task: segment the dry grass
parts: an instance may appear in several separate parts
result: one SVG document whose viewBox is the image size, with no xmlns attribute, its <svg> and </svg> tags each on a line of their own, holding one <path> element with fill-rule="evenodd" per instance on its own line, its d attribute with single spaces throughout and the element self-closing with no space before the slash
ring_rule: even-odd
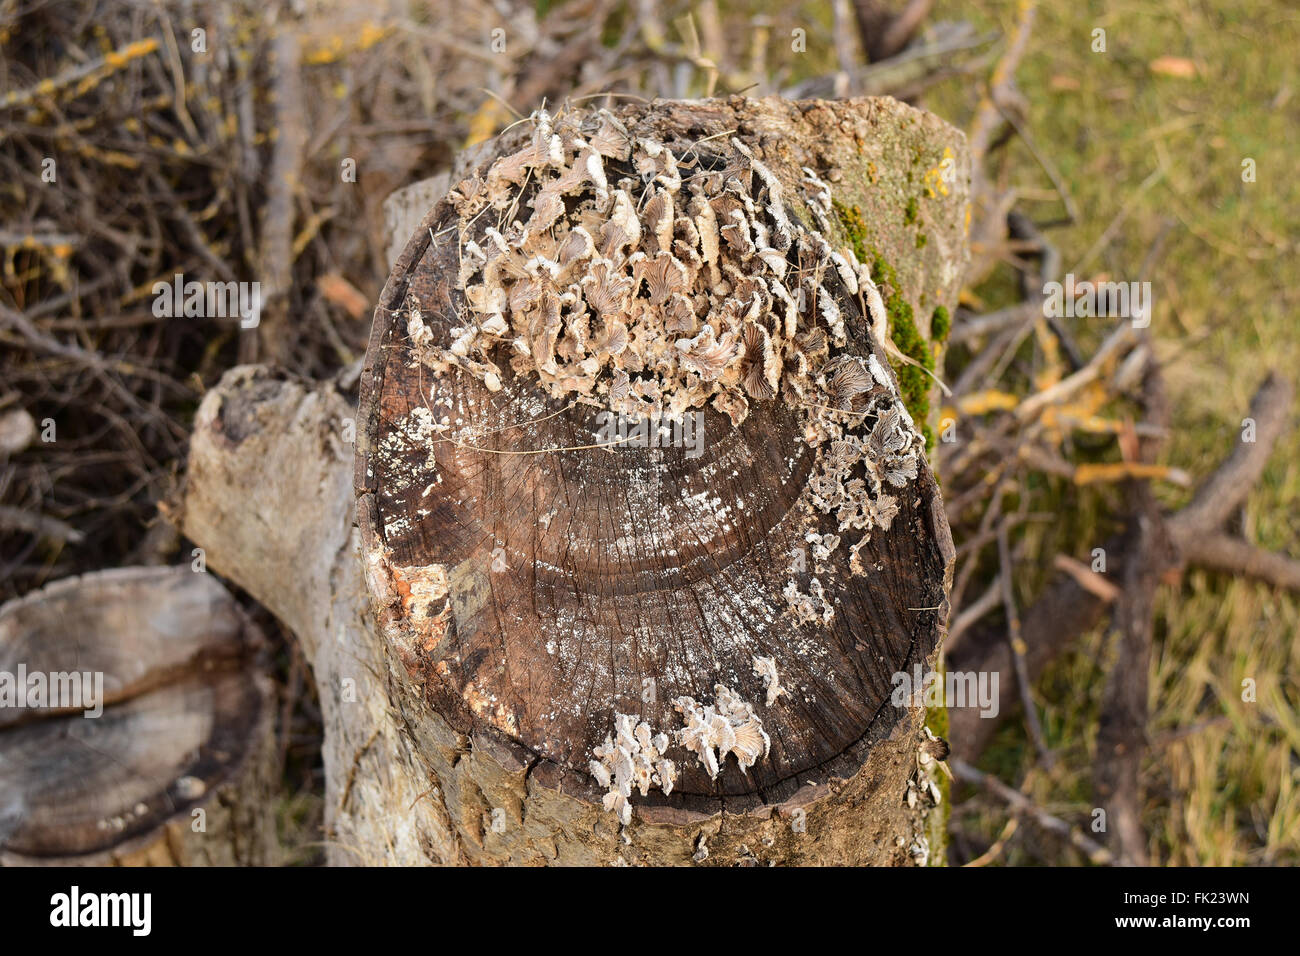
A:
<svg viewBox="0 0 1300 956">
<path fill-rule="evenodd" d="M 1201 476 L 1236 443 L 1251 393 L 1269 367 L 1293 377 L 1300 361 L 1298 266 L 1300 185 L 1292 175 L 1294 130 L 1300 117 L 1300 74 L 1292 54 L 1300 38 L 1300 14 L 1280 3 L 1206 4 L 1044 4 L 1018 75 L 1034 145 L 1054 164 L 1083 214 L 1077 223 L 1050 231 L 1068 272 L 1152 282 L 1157 304 L 1152 328 L 1172 405 L 1172 432 L 1163 459 Z M 1144 817 L 1153 861 L 1184 865 L 1295 864 L 1300 858 L 1297 713 L 1300 606 L 1295 597 L 1251 583 L 1193 571 L 1160 593 L 1150 688 L 1152 746 L 1146 759 Z M 1067 757 L 1051 774 L 1034 777 L 1032 797 L 1085 824 L 1089 821 L 1091 748 L 1110 642 L 1098 632 L 1053 668 L 1037 687 L 1048 735 Z M 1300 555 L 1300 430 L 1289 429 L 1236 525 L 1247 538 L 1269 549 Z M 1025 545 L 1030 554 L 1081 553 L 1095 539 L 1105 494 L 1058 500 L 1059 526 L 1034 528 Z M 1005 177 L 1026 189 L 1025 207 L 1040 221 L 1061 216 L 1050 183 L 1022 142 L 1011 143 Z M 1020 780 L 1029 757 L 1022 730 L 1007 726 L 986 757 L 986 769 L 997 768 L 1005 780 Z M 935 16 L 961 16 L 1009 28 L 1015 3 L 978 2 L 939 3 Z M 1003 809 L 979 799 L 961 818 L 990 841 L 1002 830 Z M 967 90 L 945 87 L 931 96 L 929 106 L 960 121 L 972 109 Z M 1010 862 L 1060 859 L 1052 846 L 1012 840 Z M 1155 73 L 1150 64 L 1161 56 L 1187 58 L 1196 69 L 1189 79 Z M 1183 504 L 1188 493 L 1164 484 L 1158 491 L 1170 508 Z M 1092 30 L 1107 30 L 1108 53 L 1091 52 Z M 1242 183 L 1241 158 L 1256 159 L 1257 182 Z M 1257 681 L 1257 703 L 1243 703 L 1241 681 Z M 978 291 L 996 306 L 1003 276 Z M 1038 584 L 1028 575 L 1021 592 L 1030 595 Z M 1155 170 L 1160 179 L 1143 192 L 1142 184 Z"/>
</svg>

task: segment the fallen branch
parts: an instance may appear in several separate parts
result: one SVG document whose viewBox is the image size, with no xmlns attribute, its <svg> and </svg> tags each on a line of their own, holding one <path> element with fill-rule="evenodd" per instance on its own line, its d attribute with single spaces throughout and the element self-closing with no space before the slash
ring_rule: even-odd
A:
<svg viewBox="0 0 1300 956">
<path fill-rule="evenodd" d="M 1120 589 L 1106 580 L 1088 567 L 1075 559 L 1063 554 L 1058 554 L 1054 560 L 1054 567 L 1068 574 L 1081 586 L 1108 604 L 1112 603 L 1118 599 L 1122 593 Z"/>
<path fill-rule="evenodd" d="M 1176 563 L 1165 521 L 1147 481 L 1134 478 L 1126 483 L 1133 521 L 1134 544 L 1124 568 L 1123 585 L 1114 607 L 1114 624 L 1120 636 L 1103 693 L 1093 771 L 1094 787 L 1100 805 L 1107 811 L 1113 826 L 1114 843 L 1120 859 L 1140 865 L 1147 865 L 1146 839 L 1141 822 L 1141 764 L 1146 752 L 1149 676 L 1157 588 L 1165 571 Z M 1143 386 L 1143 404 L 1150 419 L 1163 426 L 1169 420 L 1160 367 L 1149 360 Z M 1149 465 L 1163 443 L 1160 438 L 1136 439 L 1140 461 Z"/>
<path fill-rule="evenodd" d="M 962 760 L 951 757 L 948 763 L 957 779 L 977 786 L 1000 799 L 1014 810 L 1031 817 L 1038 826 L 1065 839 L 1073 846 L 1085 854 L 1092 863 L 1100 865 L 1113 865 L 1117 860 L 1107 849 L 1083 834 L 1075 827 L 1040 808 L 1022 793 L 1008 786 L 995 777 L 979 770 Z"/>
<path fill-rule="evenodd" d="M 84 535 L 64 522 L 48 516 L 29 512 L 22 509 L 8 506 L 0 506 L 0 529 L 18 530 L 65 543 L 76 544 L 84 540 Z"/>
<path fill-rule="evenodd" d="M 1290 557 L 1265 550 L 1225 532 L 1196 536 L 1180 544 L 1181 555 L 1186 563 L 1229 574 L 1251 578 L 1274 586 L 1300 592 L 1300 562 Z"/>
<path fill-rule="evenodd" d="M 1277 441 L 1284 430 L 1293 396 L 1291 384 L 1274 373 L 1270 373 L 1256 393 L 1250 405 L 1249 418 L 1255 422 L 1254 441 L 1241 440 L 1235 446 L 1230 456 L 1210 476 L 1198 490 L 1191 502 L 1170 519 L 1170 530 L 1176 542 L 1182 547 L 1196 537 L 1218 531 L 1235 508 L 1239 506 L 1261 475 Z"/>
<path fill-rule="evenodd" d="M 1007 639 L 1015 669 L 1017 687 L 1029 730 L 1041 761 L 1049 767 L 1052 762 L 1052 755 L 1047 745 L 1032 694 L 1032 685 L 1025 660 L 1025 648 L 1021 633 L 1020 619 L 1013 593 L 1014 567 L 1011 559 L 1007 531 L 1007 524 L 1004 520 L 999 524 L 997 535 L 1000 569 L 999 580 L 1001 588 L 1001 598 L 1007 620 Z"/>
<path fill-rule="evenodd" d="M 1270 373 L 1250 405 L 1256 426 L 1256 443 L 1243 443 L 1202 487 L 1195 500 L 1219 501 L 1218 506 L 1203 505 L 1186 518 L 1187 508 L 1163 519 L 1176 548 L 1172 569 L 1200 564 L 1289 587 L 1295 572 L 1295 559 L 1265 552 L 1215 529 L 1195 536 L 1190 529 L 1221 513 L 1221 502 L 1230 499 L 1229 511 L 1237 506 L 1258 479 L 1277 440 L 1284 430 L 1292 395 L 1290 384 Z M 1025 663 L 1032 682 L 1062 653 L 1100 622 L 1109 605 L 1094 585 L 1085 586 L 1073 572 L 1061 570 L 1020 617 Z M 1000 720 L 1016 712 L 1021 701 L 1011 680 L 1000 682 L 996 718 L 982 718 L 978 706 L 950 707 L 950 742 L 955 752 L 968 762 L 976 759 L 990 740 Z M 1015 665 L 1001 628 L 965 625 L 960 641 L 949 644 L 945 651 L 946 666 L 955 671 L 1009 673 Z M 1133 560 L 1131 535 L 1115 534 L 1100 543 L 1107 560 L 1106 580 L 1124 579 L 1127 565 Z M 963 608 L 956 599 L 953 608 Z"/>
</svg>

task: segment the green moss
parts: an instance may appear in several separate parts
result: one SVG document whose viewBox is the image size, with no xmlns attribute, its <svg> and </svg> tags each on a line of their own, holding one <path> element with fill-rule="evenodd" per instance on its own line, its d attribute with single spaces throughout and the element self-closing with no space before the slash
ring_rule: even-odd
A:
<svg viewBox="0 0 1300 956">
<path fill-rule="evenodd" d="M 924 248 L 929 240 L 926 234 L 918 232 L 915 242 L 915 246 L 918 250 Z"/>
<path fill-rule="evenodd" d="M 902 401 L 926 440 L 927 452 L 934 448 L 934 435 L 927 422 L 930 410 L 929 392 L 930 378 L 923 369 L 933 371 L 935 365 L 933 353 L 917 328 L 912 308 L 900 293 L 896 272 L 881 256 L 875 255 L 872 268 L 872 276 L 877 285 L 887 284 L 890 295 L 885 301 L 889 324 L 889 334 L 898 351 L 919 363 L 921 368 L 901 362 L 891 362 L 899 382 Z"/>
<path fill-rule="evenodd" d="M 832 200 L 833 209 L 859 262 L 872 262 L 872 279 L 878 285 L 886 285 L 890 294 L 885 301 L 889 324 L 888 332 L 897 349 L 932 372 L 935 366 L 933 353 L 916 326 L 912 308 L 899 292 L 900 287 L 895 270 L 873 249 L 866 245 L 866 227 L 859 206 L 849 206 L 837 200 Z M 929 393 L 930 378 L 920 368 L 900 362 L 891 362 L 900 385 L 902 401 L 926 440 L 927 452 L 933 449 L 935 438 L 927 422 L 930 410 Z"/>
<path fill-rule="evenodd" d="M 911 225 L 917 222 L 919 211 L 919 203 L 916 197 L 912 196 L 908 200 L 904 213 L 904 224 Z"/>
<path fill-rule="evenodd" d="M 832 204 L 834 211 L 859 262 L 868 262 L 867 249 L 865 244 L 866 232 L 866 226 L 859 206 L 848 207 L 842 201 L 832 199 Z"/>
<path fill-rule="evenodd" d="M 931 323 L 931 335 L 934 342 L 941 344 L 946 341 L 951 329 L 951 318 L 947 308 L 941 305 L 934 310 Z"/>
</svg>

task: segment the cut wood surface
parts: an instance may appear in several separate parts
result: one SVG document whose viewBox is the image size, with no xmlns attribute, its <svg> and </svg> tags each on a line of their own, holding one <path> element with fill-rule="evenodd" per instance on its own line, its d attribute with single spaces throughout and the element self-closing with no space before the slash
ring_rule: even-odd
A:
<svg viewBox="0 0 1300 956">
<path fill-rule="evenodd" d="M 31 864 L 175 863 L 260 864 L 275 862 L 272 794 L 273 691 L 254 661 L 264 638 L 215 578 L 186 568 L 123 568 L 61 581 L 0 608 L 0 673 L 34 675 L 72 687 L 65 675 L 79 674 L 82 697 L 73 704 L 66 697 L 0 708 L 0 862 Z"/>
<path fill-rule="evenodd" d="M 590 443 L 595 408 L 556 398 L 504 366 L 502 388 L 418 364 L 409 303 L 413 298 L 435 340 L 448 334 L 464 294 L 451 249 L 430 241 L 453 220 L 447 201 L 424 209 L 381 298 L 356 412 L 336 387 L 256 366 L 233 369 L 206 395 L 196 417 L 185 484 L 166 512 L 206 553 L 210 568 L 246 589 L 294 630 L 314 671 L 325 723 L 326 845 L 330 863 L 541 864 L 926 863 L 939 816 L 924 797 L 924 709 L 889 702 L 893 672 L 934 663 L 945 617 L 952 549 L 934 481 L 922 458 L 899 491 L 897 516 L 863 543 L 859 575 L 846 567 L 855 532 L 827 555 L 817 555 L 805 535 L 836 530 L 830 516 L 810 512 L 802 488 L 821 453 L 800 445 L 800 410 L 753 397 L 742 421 L 705 408 L 701 456 L 678 447 L 509 454 Z M 836 250 L 857 245 L 891 267 L 880 291 L 896 316 L 911 311 L 927 343 L 931 311 L 954 300 L 964 258 L 965 154 L 960 134 L 925 114 L 889 100 L 811 103 L 737 100 L 658 104 L 617 114 L 637 136 L 654 137 L 686 165 L 744 157 L 732 136 L 785 187 L 787 216 L 809 230 L 807 168 L 837 199 L 826 241 Z M 904 430 L 888 353 L 843 279 L 810 269 L 842 312 L 846 360 L 874 359 L 884 380 L 846 398 L 850 420 L 887 421 L 894 450 L 919 450 L 921 419 Z M 684 743 L 676 697 L 724 710 L 719 686 L 761 721 L 770 745 L 744 769 L 724 748 L 716 781 Z M 620 808 L 591 766 L 621 714 L 647 725 L 647 747 L 679 767 L 671 794 L 659 785 Z M 474 443 L 405 433 L 406 416 L 439 398 L 458 402 L 469 427 L 485 431 Z M 522 125 L 455 164 L 449 184 L 527 144 L 535 132 Z M 807 599 L 814 574 L 824 579 L 829 622 L 795 624 L 786 586 Z M 758 659 L 771 659 L 784 692 L 769 703 Z M 754 166 L 749 182 L 756 200 L 773 191 Z M 807 545 L 805 571 L 789 573 L 795 544 Z M 396 201 L 392 222 L 416 219 Z M 356 498 L 349 441 L 355 420 Z M 860 221 L 866 227 L 848 238 L 840 226 Z"/>
<path fill-rule="evenodd" d="M 803 440 L 808 401 L 754 400 L 738 425 L 712 405 L 703 411 L 701 448 L 594 448 L 602 409 L 543 388 L 526 373 L 502 367 L 500 387 L 422 362 L 414 343 L 426 333 L 444 346 L 467 324 L 456 208 L 447 200 L 431 209 L 400 257 L 379 304 L 362 387 L 357 478 L 364 556 L 382 634 L 416 695 L 456 734 L 487 742 L 503 767 L 598 812 L 605 787 L 592 778 L 592 758 L 625 713 L 657 732 L 682 728 L 682 697 L 712 704 L 719 684 L 753 705 L 771 744 L 751 767 L 723 759 L 718 777 L 681 746 L 670 749 L 679 773 L 674 786 L 631 798 L 641 819 L 667 821 L 751 812 L 762 816 L 786 801 L 815 801 L 833 781 L 851 781 L 852 804 L 880 798 L 875 829 L 898 832 L 907 785 L 897 766 L 914 757 L 921 713 L 890 704 L 893 674 L 933 662 L 944 621 L 951 546 L 933 478 L 925 465 L 898 496 L 898 515 L 868 536 L 846 532 L 846 546 L 791 573 L 795 552 L 809 553 L 806 536 L 843 532 L 809 505 L 808 482 L 822 467 L 823 452 Z M 961 136 L 927 115 L 886 100 L 804 104 L 736 99 L 622 109 L 616 116 L 634 141 L 650 140 L 703 171 L 735 178 L 748 153 L 762 167 L 746 187 L 761 201 L 778 189 L 791 220 L 818 231 L 808 183 L 830 186 L 828 245 L 837 251 L 870 248 L 898 271 L 884 295 L 908 300 L 927 338 L 930 310 L 954 301 L 963 253 L 964 185 L 925 190 L 946 157 L 957 163 Z M 847 327 L 839 352 L 886 366 L 891 358 L 860 299 L 828 279 L 813 293 L 835 297 Z M 899 849 L 854 842 L 852 822 L 828 817 L 825 825 L 845 828 L 834 859 L 885 861 Z M 785 592 L 808 593 L 815 577 L 827 596 L 828 620 L 799 620 Z M 495 144 L 490 160 L 528 150 L 536 132 L 527 123 Z M 888 752 L 895 792 L 875 793 L 862 770 Z M 787 693 L 768 706 L 756 659 L 770 659 Z M 923 251 L 903 224 L 921 194 L 930 241 Z M 420 426 L 446 409 L 457 419 L 446 433 Z M 849 234 L 846 210 L 866 224 L 867 239 Z M 851 570 L 848 546 L 860 540 L 861 570 Z M 490 843 L 476 819 L 468 840 Z M 706 298 L 708 320 L 724 302 Z M 790 251 L 791 269 L 810 267 Z M 474 178 L 492 181 L 486 162 Z"/>
</svg>

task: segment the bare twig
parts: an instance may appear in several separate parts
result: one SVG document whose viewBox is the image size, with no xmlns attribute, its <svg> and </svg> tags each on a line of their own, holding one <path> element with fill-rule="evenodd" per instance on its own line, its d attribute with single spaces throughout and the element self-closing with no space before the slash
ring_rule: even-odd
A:
<svg viewBox="0 0 1300 956">
<path fill-rule="evenodd" d="M 84 539 L 84 535 L 66 523 L 45 515 L 36 514 L 14 507 L 0 506 L 0 528 L 27 532 L 37 536 L 72 544 L 80 543 Z"/>
<path fill-rule="evenodd" d="M 1124 569 L 1124 585 L 1115 604 L 1114 619 L 1119 635 L 1116 652 L 1102 696 L 1094 771 L 1094 787 L 1102 806 L 1107 808 L 1113 825 L 1114 844 L 1121 859 L 1143 865 L 1148 861 L 1146 841 L 1141 819 L 1141 766 L 1147 747 L 1148 681 L 1154 625 L 1155 597 L 1162 576 L 1176 561 L 1164 518 L 1147 481 L 1128 481 L 1128 495 L 1134 523 L 1134 543 Z M 1153 358 L 1147 367 L 1143 385 L 1143 404 L 1149 418 L 1163 426 L 1169 421 L 1161 373 Z M 1164 441 L 1158 437 L 1136 440 L 1139 460 L 1150 464 Z"/>
<path fill-rule="evenodd" d="M 1001 571 L 999 578 L 1001 589 L 1001 598 L 1007 620 L 1007 639 L 1011 652 L 1017 680 L 1017 685 L 1030 734 L 1043 764 L 1050 767 L 1054 759 L 1045 739 L 1035 703 L 1032 698 L 1032 685 L 1025 659 L 1025 645 L 1021 635 L 1020 619 L 1014 596 L 1012 583 L 1014 570 L 1008 541 L 1007 526 L 1005 522 L 999 524 L 997 537 Z"/>
<path fill-rule="evenodd" d="M 1120 589 L 1103 578 L 1082 563 L 1064 554 L 1058 554 L 1054 560 L 1054 567 L 1068 574 L 1081 586 L 1108 604 L 1112 603 L 1120 597 L 1121 593 Z"/>
<path fill-rule="evenodd" d="M 962 608 L 953 619 L 944 643 L 946 653 L 951 653 L 954 648 L 960 646 L 960 638 L 973 624 L 1002 603 L 1000 574 L 998 579 L 980 597 L 970 604 Z"/>
<path fill-rule="evenodd" d="M 306 137 L 303 121 L 304 106 L 300 65 L 301 52 L 297 32 L 290 28 L 279 31 L 274 48 L 274 99 L 277 136 L 269 170 L 268 198 L 261 226 L 262 238 L 261 265 L 265 278 L 261 320 L 256 337 L 245 335 L 242 361 L 252 361 L 254 343 L 260 341 L 271 361 L 285 362 L 291 342 L 288 327 L 288 296 L 292 278 L 295 196 L 299 181 L 303 150 Z"/>
<path fill-rule="evenodd" d="M 1191 537 L 1180 544 L 1181 557 L 1188 563 L 1231 574 L 1252 578 L 1277 587 L 1300 591 L 1300 562 L 1288 556 L 1267 551 L 1226 533 L 1219 532 Z"/>
<path fill-rule="evenodd" d="M 994 776 L 982 772 L 959 758 L 950 758 L 948 762 L 956 777 L 961 781 L 975 785 L 1000 799 L 1017 812 L 1027 815 L 1041 828 L 1065 839 L 1074 847 L 1084 853 L 1092 863 L 1100 865 L 1113 865 L 1116 861 L 1113 855 L 1106 849 L 1063 820 L 1041 809 L 1022 793 L 1008 786 Z"/>
<path fill-rule="evenodd" d="M 1176 542 L 1182 546 L 1194 538 L 1217 531 L 1256 484 L 1278 439 L 1284 430 L 1294 393 L 1289 382 L 1274 373 L 1270 373 L 1252 399 L 1249 416 L 1254 422 L 1253 441 L 1241 440 L 1236 442 L 1230 455 L 1199 488 L 1190 503 L 1170 520 L 1170 530 Z"/>
</svg>

